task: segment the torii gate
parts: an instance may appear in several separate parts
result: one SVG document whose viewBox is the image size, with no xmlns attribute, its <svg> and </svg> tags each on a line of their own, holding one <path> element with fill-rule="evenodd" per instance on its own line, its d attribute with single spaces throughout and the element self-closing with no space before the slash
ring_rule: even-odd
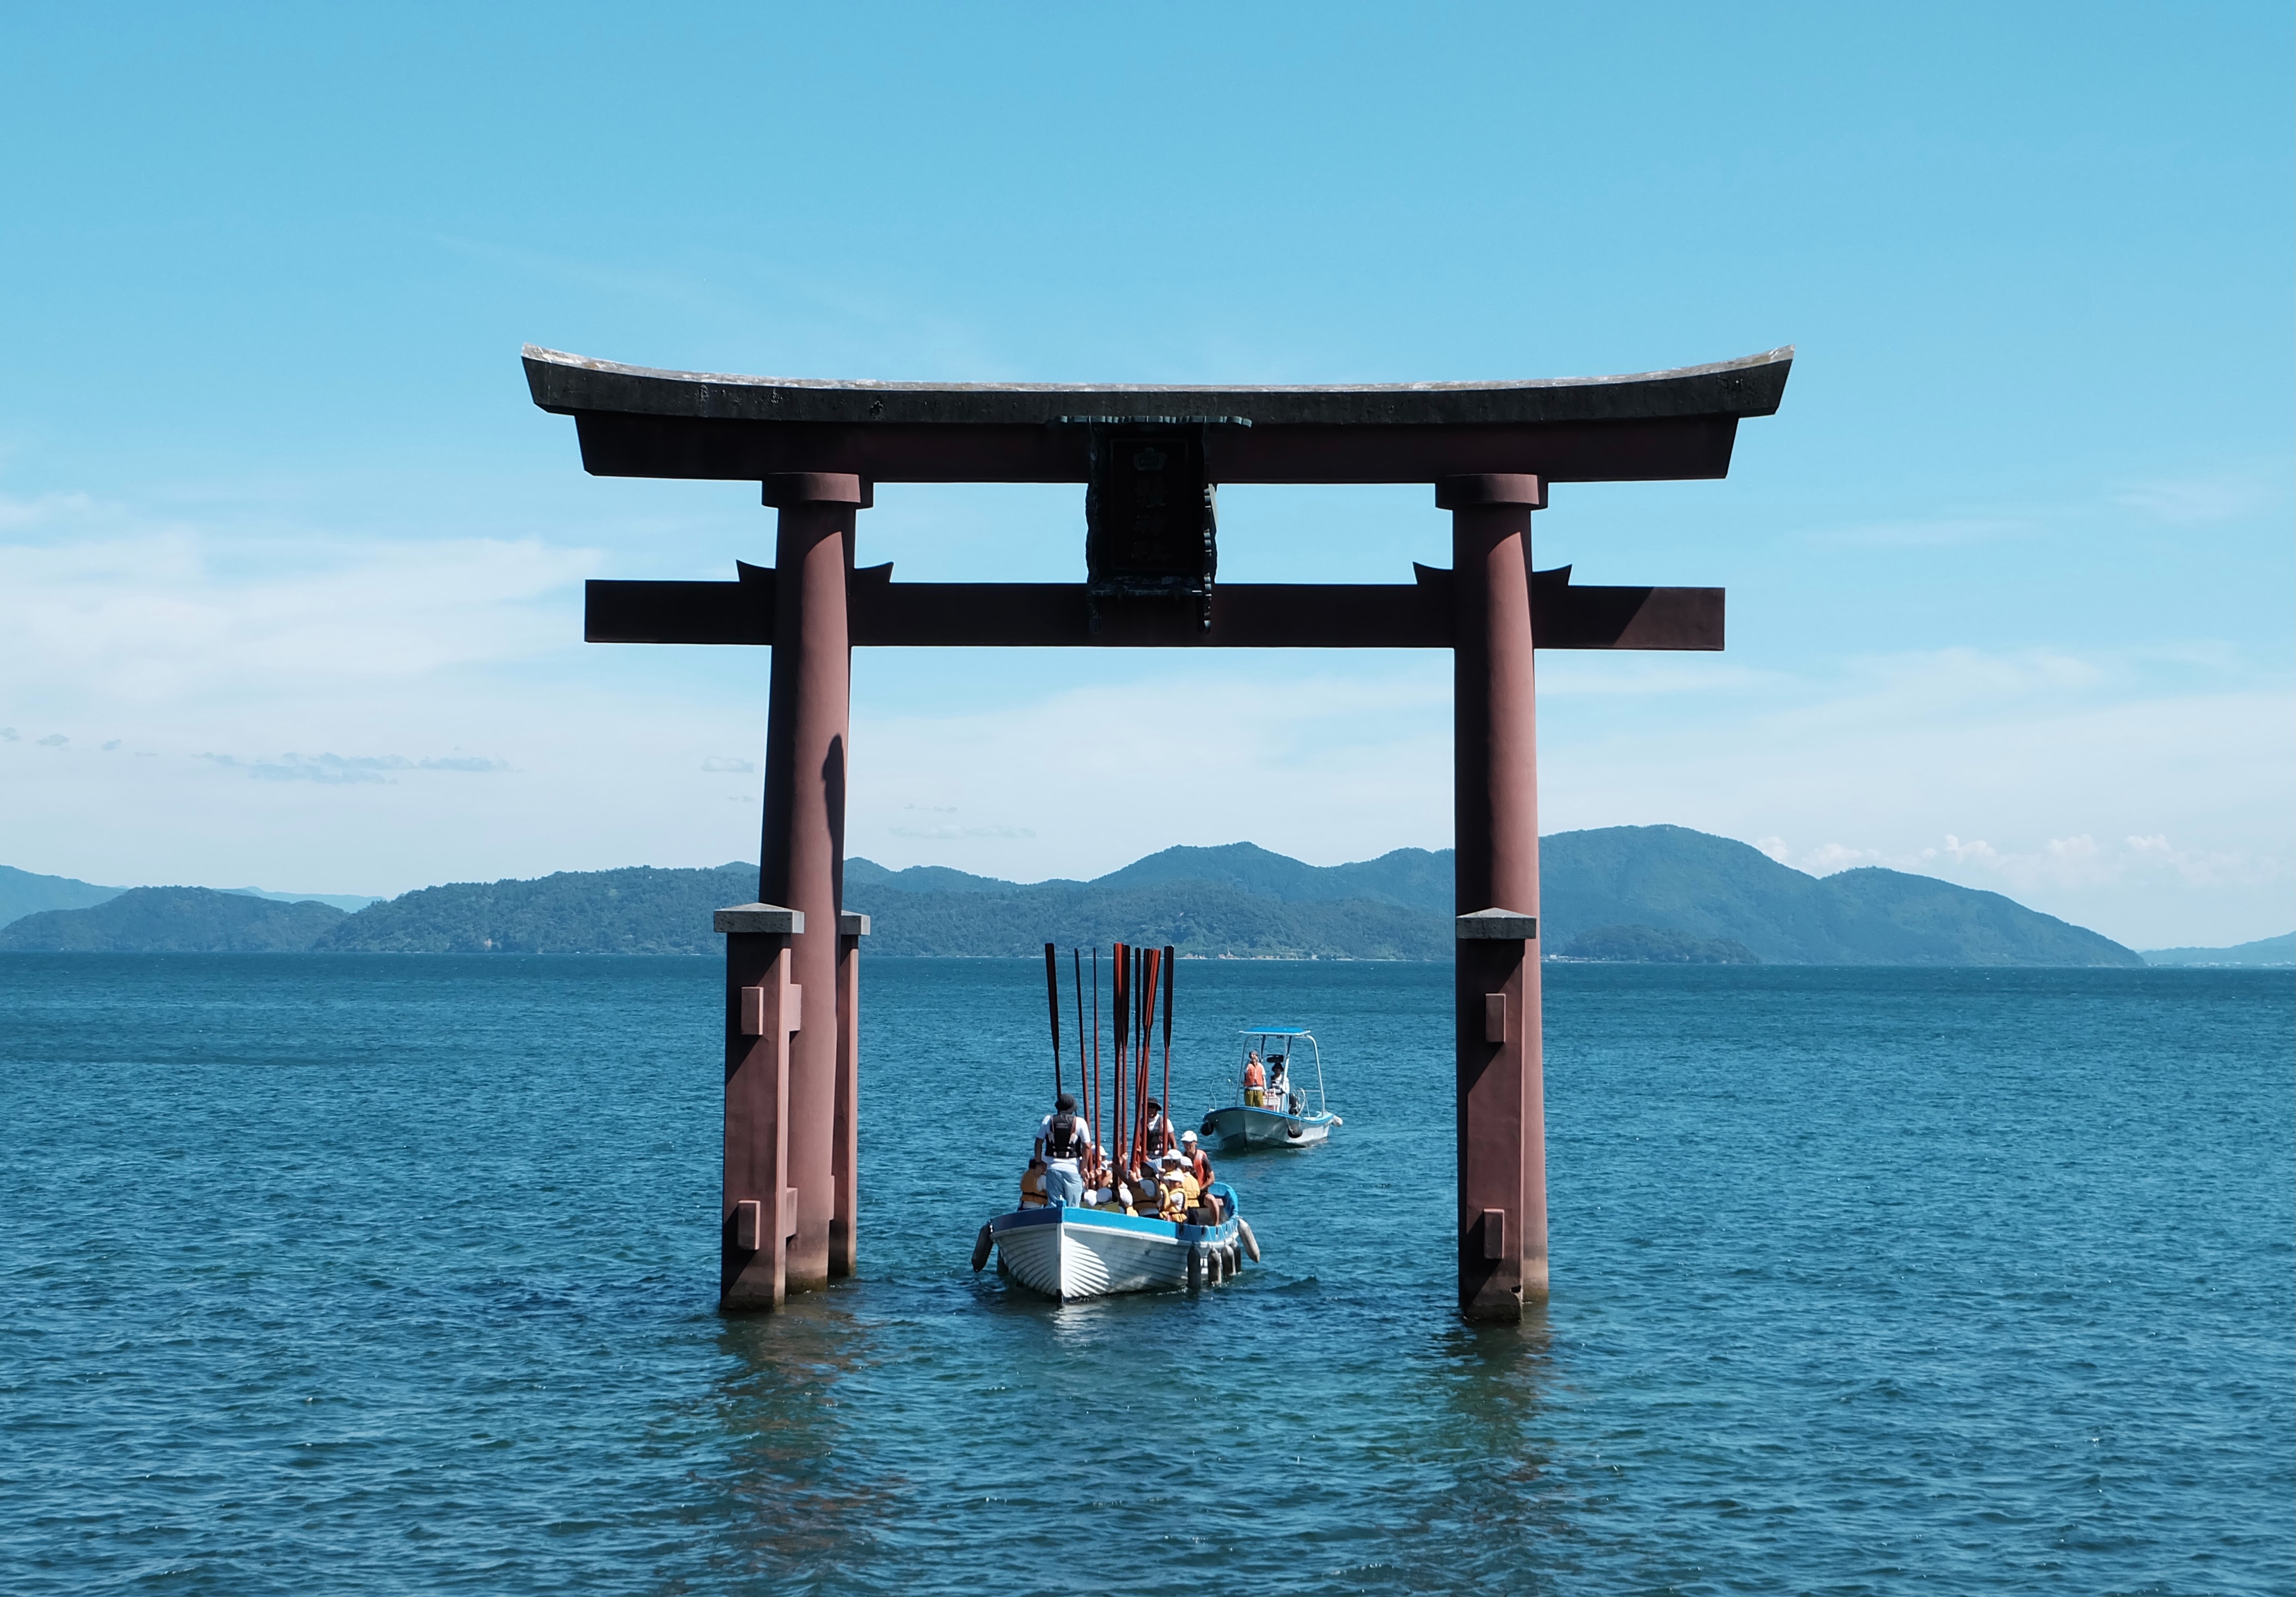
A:
<svg viewBox="0 0 2296 1597">
<path fill-rule="evenodd" d="M 727 946 L 721 1307 L 765 1310 L 857 1267 L 857 944 L 868 921 L 841 910 L 851 645 L 1451 648 L 1455 661 L 1457 1232 L 1460 1309 L 1472 1320 L 1514 1320 L 1548 1285 L 1540 1013 L 1533 648 L 1720 650 L 1722 590 L 1573 586 L 1568 569 L 1532 573 L 1529 523 L 1553 483 L 1725 477 L 1740 418 L 1775 414 L 1791 368 L 1792 348 L 1735 361 L 1636 376 L 1477 384 L 1190 388 L 827 381 L 653 371 L 528 347 L 523 360 L 535 404 L 576 420 L 585 469 L 594 475 L 758 480 L 780 517 L 774 568 L 740 564 L 735 582 L 589 582 L 585 638 L 594 642 L 767 644 L 772 649 L 759 902 L 717 913 Z M 1418 568 L 1407 586 L 1217 584 L 1216 484 L 1428 482 L 1453 517 L 1453 568 Z M 885 481 L 1086 483 L 1087 581 L 1078 584 L 896 584 L 890 566 L 854 569 L 856 517 Z"/>
</svg>

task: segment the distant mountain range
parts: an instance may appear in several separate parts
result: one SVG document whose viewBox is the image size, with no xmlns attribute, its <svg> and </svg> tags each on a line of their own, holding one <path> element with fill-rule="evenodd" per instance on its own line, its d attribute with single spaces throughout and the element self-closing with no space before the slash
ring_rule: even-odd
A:
<svg viewBox="0 0 2296 1597">
<path fill-rule="evenodd" d="M 2149 951 L 2144 954 L 2148 963 L 2159 965 L 2229 967 L 2296 967 L 2296 932 L 2290 933 L 2223 948 L 2186 947 Z"/>
<path fill-rule="evenodd" d="M 127 889 L 100 886 L 68 878 L 34 873 L 0 864 L 0 927 L 38 912 L 86 908 L 117 896 Z"/>
<path fill-rule="evenodd" d="M 308 952 L 348 918 L 342 910 L 315 901 L 282 903 L 235 892 L 199 888 L 163 887 L 120 890 L 93 906 L 38 912 L 0 928 L 0 951 L 88 953 Z"/>
<path fill-rule="evenodd" d="M 1861 869 L 1817 879 L 1780 864 L 1746 845 L 1676 826 L 1562 832 L 1542 839 L 1542 945 L 1551 958 L 1657 962 L 1967 965 L 2141 965 L 2145 957 L 2094 933 L 1988 893 L 1884 869 Z M 873 916 L 873 954 L 1010 955 L 1032 954 L 1044 944 L 1168 943 L 1194 956 L 1446 960 L 1453 952 L 1451 852 L 1403 849 L 1359 863 L 1321 868 L 1242 843 L 1167 849 L 1093 880 L 1016 884 L 937 866 L 892 871 L 859 857 L 847 862 L 846 906 Z M 737 864 L 703 870 L 629 869 L 424 889 L 348 913 L 331 905 L 185 888 L 112 889 L 18 872 L 1 877 L 1 911 L 44 894 L 48 901 L 0 926 L 0 950 L 713 954 L 710 910 L 756 897 L 757 867 Z M 2282 938 L 2230 951 L 2172 951 L 2179 954 L 2237 954 L 2289 945 Z M 2271 962 L 2181 958 L 2170 962 Z"/>
<path fill-rule="evenodd" d="M 0 864 L 0 928 L 25 916 L 48 910 L 89 907 L 118 897 L 131 889 L 96 885 L 64 877 L 40 875 Z M 348 913 L 381 900 L 375 896 L 282 893 L 251 887 L 220 891 L 281 903 L 316 902 Z"/>
</svg>

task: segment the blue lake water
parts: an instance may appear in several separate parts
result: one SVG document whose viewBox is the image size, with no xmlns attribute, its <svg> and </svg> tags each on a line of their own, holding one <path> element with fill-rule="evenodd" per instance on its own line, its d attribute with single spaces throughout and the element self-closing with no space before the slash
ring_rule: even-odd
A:
<svg viewBox="0 0 2296 1597">
<path fill-rule="evenodd" d="M 1268 1257 L 1218 1290 L 1055 1308 L 965 1266 L 976 1228 L 1007 1200 L 1049 1084 L 1038 965 L 882 959 L 864 964 L 863 1277 L 762 1320 L 715 1314 L 719 970 L 710 960 L 0 955 L 0 1573 L 11 1593 L 430 1592 L 1860 1592 L 2285 1593 L 2296 1589 L 2296 984 L 2287 973 L 1548 967 L 1547 1046 L 1554 1297 L 1522 1328 L 1470 1329 L 1453 1316 L 1447 966 L 1183 964 L 1175 1101 L 1193 1118 L 1242 1025 L 1292 1019 L 1316 1028 L 1346 1128 L 1328 1149 L 1226 1159 Z"/>
</svg>

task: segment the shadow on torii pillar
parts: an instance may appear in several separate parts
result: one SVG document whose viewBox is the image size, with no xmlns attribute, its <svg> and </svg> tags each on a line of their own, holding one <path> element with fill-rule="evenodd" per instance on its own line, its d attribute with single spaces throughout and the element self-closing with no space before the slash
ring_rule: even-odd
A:
<svg viewBox="0 0 2296 1597">
<path fill-rule="evenodd" d="M 1459 1306 L 1470 1319 L 1512 1321 L 1548 1287 L 1541 1055 L 1534 648 L 1718 650 L 1724 645 L 1721 589 L 1574 586 L 1569 569 L 1531 570 L 1529 522 L 1554 482 L 1723 478 L 1741 418 L 1775 413 L 1792 364 L 1791 348 L 1737 361 L 1628 377 L 1476 384 L 1199 388 L 919 384 L 756 378 L 638 369 L 529 347 L 523 360 L 536 405 L 575 418 L 586 470 L 595 475 L 758 480 L 779 517 L 775 568 L 739 565 L 735 582 L 590 582 L 585 637 L 594 642 L 765 644 L 773 649 L 759 901 L 717 914 L 727 944 L 721 1306 L 764 1310 L 856 1269 L 858 952 L 868 920 L 841 910 L 851 645 L 1450 648 L 1455 660 L 1457 1227 Z M 1221 585 L 1217 582 L 1216 484 L 1427 482 L 1453 517 L 1454 564 L 1398 585 Z M 856 518 L 879 482 L 1076 482 L 1086 485 L 1086 580 L 1079 584 L 894 584 L 890 567 L 853 569 Z"/>
</svg>

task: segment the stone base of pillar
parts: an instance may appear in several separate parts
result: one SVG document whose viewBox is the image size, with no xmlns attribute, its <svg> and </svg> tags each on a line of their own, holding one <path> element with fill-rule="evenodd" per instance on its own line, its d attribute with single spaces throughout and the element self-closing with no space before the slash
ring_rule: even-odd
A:
<svg viewBox="0 0 2296 1597">
<path fill-rule="evenodd" d="M 1535 918 L 1502 910 L 1488 910 L 1458 917 L 1456 953 L 1456 1111 L 1460 1309 L 1464 1317 L 1483 1323 L 1520 1320 L 1526 1301 L 1545 1298 L 1547 1285 L 1542 1115 L 1539 1105 L 1538 968 Z"/>
<path fill-rule="evenodd" d="M 791 980 L 791 938 L 803 929 L 803 916 L 795 911 L 760 903 L 717 911 L 715 929 L 726 937 L 724 1159 L 721 1196 L 721 1309 L 770 1312 L 782 1306 L 787 1292 L 787 1243 L 797 1224 L 797 1192 L 789 1183 L 790 1035 L 802 1024 L 802 989 Z"/>
</svg>

